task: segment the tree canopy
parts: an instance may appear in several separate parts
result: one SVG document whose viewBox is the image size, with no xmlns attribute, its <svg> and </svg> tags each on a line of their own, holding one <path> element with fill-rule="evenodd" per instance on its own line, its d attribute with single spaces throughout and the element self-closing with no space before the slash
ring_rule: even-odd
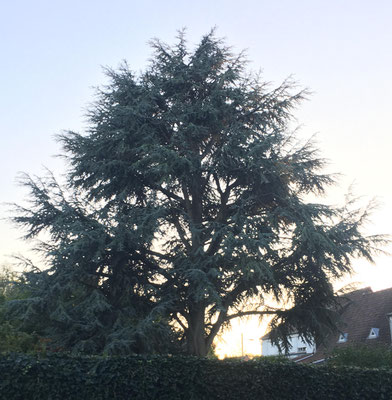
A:
<svg viewBox="0 0 392 400">
<path fill-rule="evenodd" d="M 14 221 L 27 229 L 26 238 L 34 238 L 45 232 L 45 240 L 39 246 L 46 255 L 49 268 L 39 273 L 34 285 L 34 297 L 13 304 L 26 325 L 40 321 L 41 331 L 62 348 L 87 352 L 172 352 L 177 350 L 200 356 L 206 355 L 219 331 L 234 318 L 249 315 L 273 315 L 273 339 L 287 345 L 286 334 L 294 329 L 306 337 L 317 336 L 334 327 L 333 308 L 335 298 L 331 281 L 351 271 L 353 257 L 360 256 L 369 259 L 383 239 L 379 236 L 365 236 L 360 232 L 369 210 L 353 209 L 352 203 L 337 208 L 309 201 L 310 195 L 322 196 L 335 177 L 322 172 L 325 164 L 313 142 L 300 143 L 292 126 L 292 112 L 308 93 L 296 90 L 295 82 L 287 80 L 274 89 L 258 75 L 247 73 L 244 55 L 235 55 L 213 32 L 204 36 L 194 50 L 190 50 L 182 33 L 173 47 L 156 40 L 151 42 L 154 52 L 149 68 L 139 74 L 133 73 L 125 62 L 118 70 L 107 69 L 109 83 L 98 91 L 96 100 L 88 110 L 89 125 L 84 133 L 67 132 L 59 136 L 69 166 L 66 185 L 62 188 L 52 176 L 34 179 L 26 175 L 23 182 L 30 190 L 30 206 L 18 206 Z M 272 297 L 280 306 L 272 307 L 265 301 Z"/>
</svg>

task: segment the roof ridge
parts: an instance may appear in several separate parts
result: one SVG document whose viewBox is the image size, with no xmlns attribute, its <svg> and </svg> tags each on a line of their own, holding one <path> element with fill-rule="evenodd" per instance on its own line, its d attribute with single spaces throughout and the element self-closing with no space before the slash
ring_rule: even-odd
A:
<svg viewBox="0 0 392 400">
<path fill-rule="evenodd" d="M 387 288 L 372 292 L 375 294 L 379 294 L 377 293 L 392 291 L 392 287 L 388 287 L 390 288 Z"/>
</svg>

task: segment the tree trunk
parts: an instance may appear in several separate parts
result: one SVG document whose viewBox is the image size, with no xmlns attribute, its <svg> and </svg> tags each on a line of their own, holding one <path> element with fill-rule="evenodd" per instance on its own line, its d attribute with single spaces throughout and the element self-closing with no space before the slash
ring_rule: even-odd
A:
<svg viewBox="0 0 392 400">
<path fill-rule="evenodd" d="M 203 306 L 200 306 L 190 310 L 189 316 L 188 327 L 188 333 L 187 342 L 188 354 L 200 357 L 205 357 L 208 352 L 207 342 L 205 334 L 204 325 L 204 313 L 205 311 Z"/>
</svg>

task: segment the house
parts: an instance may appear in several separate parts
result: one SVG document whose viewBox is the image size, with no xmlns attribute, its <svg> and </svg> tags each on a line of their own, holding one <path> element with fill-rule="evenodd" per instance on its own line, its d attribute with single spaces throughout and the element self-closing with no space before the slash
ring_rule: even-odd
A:
<svg viewBox="0 0 392 400">
<path fill-rule="evenodd" d="M 290 352 L 286 355 L 290 358 L 294 358 L 305 355 L 312 354 L 316 353 L 316 347 L 315 343 L 308 343 L 301 338 L 298 334 L 294 333 L 289 336 Z M 268 334 L 261 338 L 262 342 L 262 356 L 272 356 L 280 354 L 279 350 L 277 346 L 272 344 Z"/>
<path fill-rule="evenodd" d="M 374 292 L 369 287 L 351 292 L 341 297 L 341 302 L 343 309 L 339 326 L 339 332 L 326 338 L 323 343 L 316 346 L 315 344 L 307 344 L 300 338 L 298 334 L 293 333 L 290 337 L 291 349 L 287 356 L 300 363 L 316 363 L 323 362 L 328 355 L 333 349 L 358 344 L 365 344 L 370 346 L 377 345 L 392 345 L 392 288 Z M 278 355 L 279 351 L 277 346 L 272 345 L 268 334 L 261 338 L 262 342 L 262 355 Z"/>
</svg>

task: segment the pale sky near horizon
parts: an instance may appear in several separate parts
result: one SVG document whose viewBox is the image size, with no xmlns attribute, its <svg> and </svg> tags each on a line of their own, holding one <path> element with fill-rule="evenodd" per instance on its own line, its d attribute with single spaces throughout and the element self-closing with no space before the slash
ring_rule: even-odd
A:
<svg viewBox="0 0 392 400">
<path fill-rule="evenodd" d="M 330 160 L 328 171 L 342 173 L 339 186 L 332 189 L 327 200 L 333 204 L 341 202 L 350 184 L 355 183 L 354 194 L 364 196 L 364 201 L 377 196 L 381 205 L 374 213 L 368 233 L 392 233 L 392 189 L 388 179 L 392 164 L 390 153 L 392 142 L 392 128 L 388 118 L 391 113 L 392 71 L 392 1 L 331 0 L 235 1 L 230 0 L 200 1 L 195 2 L 174 0 L 160 1 L 74 1 L 20 1 L 0 3 L 0 113 L 1 155 L 0 202 L 22 202 L 25 192 L 15 184 L 18 170 L 42 176 L 44 165 L 60 175 L 64 170 L 61 160 L 51 157 L 61 152 L 53 137 L 63 130 L 83 131 L 84 111 L 93 98 L 93 87 L 106 83 L 102 66 L 117 67 L 124 58 L 134 71 L 146 68 L 151 52 L 147 42 L 155 37 L 172 44 L 179 28 L 186 27 L 190 47 L 213 27 L 217 27 L 217 36 L 224 37 L 235 53 L 246 48 L 251 70 L 262 69 L 264 79 L 277 85 L 290 74 L 303 87 L 307 87 L 314 93 L 295 114 L 302 127 L 301 137 L 306 138 L 315 133 L 323 156 Z M 357 276 L 351 278 L 376 290 L 392 286 L 391 258 L 379 255 L 374 266 L 362 261 L 354 261 Z M 0 220 L 0 265 L 10 262 L 9 255 L 19 252 L 27 254 L 26 246 L 16 239 L 21 235 L 4 220 Z M 252 342 L 262 334 L 256 327 L 241 330 L 255 333 Z M 7 207 L 1 206 L 0 217 L 7 218 Z"/>
</svg>

